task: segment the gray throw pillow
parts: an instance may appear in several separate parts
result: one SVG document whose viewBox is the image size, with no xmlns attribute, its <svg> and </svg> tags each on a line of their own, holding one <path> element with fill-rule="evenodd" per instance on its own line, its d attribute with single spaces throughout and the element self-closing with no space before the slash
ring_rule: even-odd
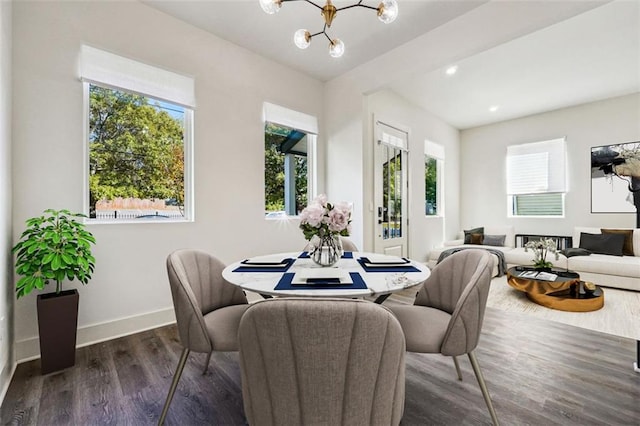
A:
<svg viewBox="0 0 640 426">
<path fill-rule="evenodd" d="M 595 253 L 608 255 L 623 256 L 623 247 L 625 239 L 625 236 L 621 234 L 597 234 L 581 233 L 579 247 L 588 250 L 592 253 Z"/>
<path fill-rule="evenodd" d="M 483 243 L 484 245 L 493 246 L 504 246 L 505 244 L 506 235 L 491 235 L 485 234 L 484 236 Z"/>
<path fill-rule="evenodd" d="M 602 228 L 601 230 L 602 234 L 623 234 L 625 237 L 625 241 L 623 245 L 623 255 L 634 256 L 633 243 L 633 229 L 606 229 Z"/>
<path fill-rule="evenodd" d="M 464 244 L 472 244 L 472 235 L 470 234 L 484 234 L 484 227 L 477 227 L 479 228 L 475 228 L 468 230 L 464 230 Z"/>
<path fill-rule="evenodd" d="M 591 254 L 592 253 L 588 250 L 583 248 L 568 248 L 564 249 L 559 252 L 568 258 L 576 256 L 587 256 Z"/>
</svg>

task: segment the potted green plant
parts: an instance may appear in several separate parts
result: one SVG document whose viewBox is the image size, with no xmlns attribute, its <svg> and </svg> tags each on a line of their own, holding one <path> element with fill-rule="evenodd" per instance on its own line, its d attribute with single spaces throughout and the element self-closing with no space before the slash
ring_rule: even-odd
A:
<svg viewBox="0 0 640 426">
<path fill-rule="evenodd" d="M 79 294 L 76 289 L 62 291 L 62 281 L 78 279 L 83 285 L 88 283 L 94 270 L 95 260 L 91 252 L 91 244 L 95 244 L 95 238 L 78 219 L 86 215 L 63 210 L 55 210 L 49 209 L 44 211 L 44 215 L 28 219 L 25 230 L 12 250 L 16 255 L 16 273 L 21 276 L 16 285 L 17 298 L 27 295 L 35 289 L 41 290 L 52 281 L 56 283 L 56 292 L 38 295 L 37 305 L 42 375 L 74 365 Z"/>
</svg>

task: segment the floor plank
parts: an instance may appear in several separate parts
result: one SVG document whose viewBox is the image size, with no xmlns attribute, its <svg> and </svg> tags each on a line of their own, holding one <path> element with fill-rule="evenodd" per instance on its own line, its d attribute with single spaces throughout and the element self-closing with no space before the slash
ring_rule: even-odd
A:
<svg viewBox="0 0 640 426">
<path fill-rule="evenodd" d="M 632 372 L 632 363 L 635 359 L 635 341 L 520 314 L 487 308 L 482 335 L 476 353 L 501 423 L 507 425 L 640 425 L 640 374 Z M 0 410 L 0 425 L 152 425 L 157 423 L 181 350 L 175 326 L 168 326 L 78 349 L 75 367 L 44 376 L 40 375 L 38 360 L 19 364 Z M 448 357 L 409 353 L 407 357 L 406 396 L 403 425 L 489 425 L 491 421 L 468 359 L 460 357 L 463 381 L 457 380 L 452 360 Z M 167 425 L 245 425 L 237 353 L 214 353 L 207 373 L 202 375 L 205 354 L 190 355 L 167 418 Z M 390 299 L 386 304 L 401 303 Z"/>
</svg>

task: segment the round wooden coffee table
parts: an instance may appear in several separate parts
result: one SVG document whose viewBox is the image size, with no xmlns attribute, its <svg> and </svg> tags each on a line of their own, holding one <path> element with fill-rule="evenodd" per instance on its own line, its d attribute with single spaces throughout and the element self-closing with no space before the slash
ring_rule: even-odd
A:
<svg viewBox="0 0 640 426">
<path fill-rule="evenodd" d="M 604 291 L 597 285 L 594 291 L 589 291 L 581 280 L 578 273 L 557 268 L 552 268 L 546 272 L 557 275 L 554 280 L 545 280 L 536 278 L 535 273 L 539 271 L 532 267 L 518 266 L 507 269 L 507 281 L 510 286 L 526 294 L 529 300 L 546 307 L 558 310 L 576 312 L 586 312 L 598 310 L 604 306 Z"/>
</svg>

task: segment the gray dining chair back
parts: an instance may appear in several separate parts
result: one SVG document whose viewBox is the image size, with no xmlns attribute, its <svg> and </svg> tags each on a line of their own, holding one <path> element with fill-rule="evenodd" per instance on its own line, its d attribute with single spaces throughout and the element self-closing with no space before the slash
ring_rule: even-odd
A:
<svg viewBox="0 0 640 426">
<path fill-rule="evenodd" d="M 398 305 L 391 307 L 405 332 L 407 351 L 423 353 L 439 353 L 443 355 L 452 356 L 459 380 L 463 380 L 456 356 L 467 354 L 469 358 L 493 422 L 497 426 L 498 421 L 493 405 L 474 351 L 478 344 L 481 332 L 491 279 L 492 264 L 490 255 L 483 249 L 465 249 L 449 256 L 433 268 L 432 272 L 417 295 L 413 305 Z"/>
<path fill-rule="evenodd" d="M 237 332 L 241 318 L 248 306 L 246 297 L 240 288 L 229 283 L 221 276 L 225 265 L 215 257 L 205 252 L 191 249 L 182 249 L 171 253 L 168 257 L 166 263 L 178 331 L 183 350 L 158 424 L 163 423 L 190 351 L 208 353 L 203 374 L 205 374 L 213 351 L 238 351 Z"/>
<path fill-rule="evenodd" d="M 405 340 L 399 323 L 390 311 L 383 307 L 367 301 L 347 299 L 329 299 L 284 298 L 257 302 L 247 310 L 241 321 L 239 332 L 240 362 L 245 413 L 250 425 L 398 425 L 404 409 L 405 377 Z"/>
<path fill-rule="evenodd" d="M 416 297 L 413 305 L 429 307 L 443 311 L 451 315 L 440 351 L 444 355 L 455 356 L 465 354 L 475 349 L 478 343 L 481 331 L 491 279 L 491 257 L 485 250 L 468 249 L 454 254 L 446 258 L 434 268 L 431 275 L 425 282 Z"/>
<path fill-rule="evenodd" d="M 346 237 L 341 236 L 340 239 L 342 246 L 344 251 L 351 252 L 357 252 L 359 251 L 355 243 L 350 239 Z"/>
</svg>

